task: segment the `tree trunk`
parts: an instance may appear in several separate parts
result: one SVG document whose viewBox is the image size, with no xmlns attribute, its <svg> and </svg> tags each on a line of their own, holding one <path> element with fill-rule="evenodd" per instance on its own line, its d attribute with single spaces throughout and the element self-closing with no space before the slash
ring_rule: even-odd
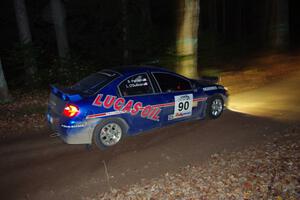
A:
<svg viewBox="0 0 300 200">
<path fill-rule="evenodd" d="M 211 31 L 213 31 L 215 35 L 217 32 L 218 21 L 217 14 L 217 1 L 215 0 L 211 0 L 210 3 L 211 8 L 210 6 L 211 13 L 210 18 L 210 27 Z"/>
<path fill-rule="evenodd" d="M 273 12 L 274 12 L 273 18 L 272 29 L 272 41 L 272 46 L 279 49 L 285 49 L 289 44 L 289 2 L 286 0 L 275 0 L 275 4 Z"/>
<path fill-rule="evenodd" d="M 216 59 L 217 61 L 216 54 L 217 43 L 218 31 L 218 25 L 217 8 L 217 1 L 215 0 L 211 0 L 209 1 L 210 7 L 210 13 L 211 13 L 209 17 L 210 21 L 209 23 L 209 27 L 211 32 L 210 45 L 210 51 L 211 51 L 213 55 L 212 56 L 212 61 L 215 65 Z"/>
<path fill-rule="evenodd" d="M 227 19 L 226 14 L 226 2 L 228 1 L 224 0 L 222 2 L 222 16 L 223 20 L 222 23 L 222 27 L 223 37 L 226 38 L 226 24 L 227 20 L 225 19 Z"/>
<path fill-rule="evenodd" d="M 151 9 L 149 0 L 142 0 L 141 3 L 141 7 L 142 15 L 143 21 L 142 19 L 144 26 L 146 26 L 151 27 L 152 25 Z"/>
<path fill-rule="evenodd" d="M 22 45 L 24 45 L 25 48 L 32 48 L 31 43 L 32 45 L 32 38 L 29 24 L 28 17 L 24 0 L 14 0 L 15 11 L 17 24 L 18 25 L 19 35 L 20 41 Z M 37 69 L 36 70 L 35 60 L 33 57 L 33 55 L 30 56 L 33 58 L 25 58 L 29 60 L 24 60 L 24 64 L 25 63 L 27 63 L 27 65 L 25 64 L 26 72 L 26 74 L 30 77 L 32 77 L 35 73 Z"/>
<path fill-rule="evenodd" d="M 67 34 L 65 23 L 65 11 L 63 3 L 62 4 L 61 0 L 51 0 L 51 4 L 52 14 L 53 21 L 56 35 L 57 45 L 59 56 L 61 58 L 68 58 L 69 54 L 69 47 L 68 43 Z"/>
<path fill-rule="evenodd" d="M 127 6 L 128 2 L 127 0 L 122 0 L 122 18 L 123 26 L 122 30 L 123 34 L 123 64 L 128 64 L 129 60 L 129 56 L 128 39 L 128 4 Z"/>
<path fill-rule="evenodd" d="M 262 43 L 263 41 L 265 46 L 269 46 L 270 32 L 269 33 L 270 27 L 270 23 L 272 16 L 271 16 L 272 4 L 271 0 L 265 0 L 264 5 L 264 17 L 262 29 Z"/>
<path fill-rule="evenodd" d="M 16 19 L 18 27 L 19 32 L 19 36 L 21 43 L 28 44 L 28 43 L 32 43 L 32 38 L 29 25 L 27 13 L 25 4 L 24 0 L 14 0 L 15 11 L 16 15 Z"/>
<path fill-rule="evenodd" d="M 0 102 L 7 102 L 11 101 L 11 95 L 10 97 L 9 93 L 6 80 L 4 75 L 1 59 L 0 57 Z"/>
<path fill-rule="evenodd" d="M 177 38 L 177 55 L 180 57 L 185 57 L 185 59 L 180 58 L 177 64 L 176 71 L 179 73 L 188 77 L 194 78 L 198 77 L 197 60 L 198 37 L 199 17 L 199 0 L 178 0 L 179 6 L 181 6 L 178 15 L 178 21 L 179 26 L 177 32 L 178 33 Z"/>
<path fill-rule="evenodd" d="M 241 45 L 243 37 L 243 3 L 245 3 L 240 0 L 237 3 L 237 14 L 236 18 L 237 22 L 236 20 L 237 33 L 237 37 L 240 44 Z"/>
</svg>

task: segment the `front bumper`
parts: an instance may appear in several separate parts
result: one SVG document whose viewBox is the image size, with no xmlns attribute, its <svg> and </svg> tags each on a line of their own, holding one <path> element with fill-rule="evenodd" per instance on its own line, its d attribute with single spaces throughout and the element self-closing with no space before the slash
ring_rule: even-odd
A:
<svg viewBox="0 0 300 200">
<path fill-rule="evenodd" d="M 223 95 L 222 93 L 221 97 L 222 96 L 224 103 L 224 109 L 226 110 L 228 107 L 228 103 L 229 97 L 228 93 L 227 95 Z"/>
</svg>

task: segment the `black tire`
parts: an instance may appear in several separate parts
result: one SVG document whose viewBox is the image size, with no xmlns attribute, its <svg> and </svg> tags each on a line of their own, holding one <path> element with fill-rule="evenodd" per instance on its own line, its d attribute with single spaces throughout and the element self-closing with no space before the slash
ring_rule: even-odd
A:
<svg viewBox="0 0 300 200">
<path fill-rule="evenodd" d="M 219 95 L 215 95 L 211 97 L 207 100 L 206 114 L 206 118 L 209 119 L 216 119 L 222 115 L 224 108 L 224 102 L 223 98 Z M 222 108 L 216 109 L 215 105 L 217 104 L 217 106 L 222 106 L 220 107 Z"/>
<path fill-rule="evenodd" d="M 121 141 L 121 140 L 127 133 L 128 126 L 127 125 L 122 119 L 114 118 L 109 118 L 111 119 L 106 119 L 102 121 L 94 128 L 93 135 L 93 142 L 99 149 L 103 150 L 107 149 L 107 148 L 115 145 Z M 105 130 L 102 128 L 108 128 L 106 127 L 110 125 L 115 125 L 115 127 L 119 127 L 121 131 L 120 137 L 117 142 L 111 145 L 109 145 L 104 142 L 105 140 L 103 134 L 100 132 Z M 109 140 L 108 138 L 107 140 Z"/>
</svg>

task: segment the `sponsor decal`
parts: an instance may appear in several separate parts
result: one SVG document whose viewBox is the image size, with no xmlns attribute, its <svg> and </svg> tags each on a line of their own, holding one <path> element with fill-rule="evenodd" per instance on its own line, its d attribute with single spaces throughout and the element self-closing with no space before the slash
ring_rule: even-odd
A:
<svg viewBox="0 0 300 200">
<path fill-rule="evenodd" d="M 66 128 L 79 128 L 84 127 L 88 124 L 85 122 L 83 123 L 77 123 L 73 125 L 68 125 L 62 124 L 61 127 Z"/>
<path fill-rule="evenodd" d="M 169 114 L 171 115 L 168 115 L 168 120 L 173 120 L 174 119 L 174 115 L 173 114 Z"/>
<path fill-rule="evenodd" d="M 219 89 L 215 86 L 211 86 L 209 87 L 205 87 L 204 86 L 203 91 L 208 91 L 215 90 Z"/>
<path fill-rule="evenodd" d="M 173 120 L 181 117 L 185 117 L 190 115 L 192 114 L 192 110 L 191 113 L 188 113 L 188 112 L 185 114 L 180 113 L 180 111 L 178 112 L 175 111 L 175 106 L 174 109 L 174 114 L 172 114 L 168 115 L 168 120 Z M 198 102 L 202 102 L 207 100 L 207 97 L 201 97 L 197 98 L 193 98 L 192 100 L 193 104 L 192 102 L 192 107 L 196 107 L 198 106 Z M 185 100 L 183 99 L 190 100 L 190 98 L 189 98 L 179 98 L 183 100 Z M 177 103 L 175 102 L 174 101 L 173 106 Z M 183 102 L 183 107 L 184 109 L 184 104 Z M 178 108 L 179 108 L 179 103 L 178 104 Z M 180 105 L 181 108 L 182 106 L 182 105 Z M 179 109 L 177 109 L 179 110 L 181 109 Z M 187 107 L 187 104 L 186 105 Z"/>
<path fill-rule="evenodd" d="M 93 103 L 94 106 L 101 107 L 105 105 L 105 108 L 109 108 L 113 107 L 115 111 L 106 112 L 102 113 L 94 114 L 87 116 L 87 119 L 91 119 L 96 118 L 117 115 L 126 113 L 130 113 L 133 117 L 134 116 L 140 113 L 141 117 L 157 121 L 159 121 L 159 115 L 161 111 L 161 108 L 170 107 L 174 107 L 174 113 L 169 115 L 168 116 L 168 120 L 172 120 L 177 118 L 192 115 L 186 110 L 193 109 L 189 107 L 197 107 L 198 103 L 207 100 L 207 97 L 203 97 L 193 98 L 193 94 L 188 94 L 188 96 L 184 95 L 180 95 L 179 101 L 177 101 L 177 106 L 176 110 L 180 111 L 175 114 L 175 110 L 176 98 L 174 102 L 164 103 L 160 104 L 150 105 L 143 106 L 142 102 L 130 100 L 126 102 L 124 98 L 118 98 L 114 96 L 108 95 L 104 98 L 103 94 L 98 94 Z M 190 103 L 187 105 L 186 101 Z M 180 102 L 184 103 L 179 105 Z"/>
<path fill-rule="evenodd" d="M 141 117 L 144 118 L 156 121 L 159 121 L 159 115 L 161 111 L 161 108 L 156 106 L 150 105 L 143 106 L 142 102 L 136 102 L 133 100 L 129 100 L 127 101 L 123 98 L 118 98 L 115 96 L 110 95 L 106 95 L 104 99 L 102 94 L 98 94 L 94 101 L 92 105 L 94 106 L 101 107 L 108 109 L 114 107 L 112 108 L 116 111 L 111 112 L 95 114 L 94 115 L 90 115 L 86 118 L 93 118 L 112 115 L 120 114 L 124 113 L 128 113 L 134 116 L 140 113 Z M 142 81 L 144 80 L 136 79 L 136 82 Z"/>
<path fill-rule="evenodd" d="M 174 97 L 175 99 L 174 115 L 173 119 L 190 116 L 192 115 L 193 99 L 193 94 L 187 94 L 183 95 L 179 95 Z"/>
<path fill-rule="evenodd" d="M 147 77 L 144 77 L 141 75 L 137 76 L 136 78 L 127 80 L 127 84 L 124 86 L 127 88 L 133 88 L 137 87 L 148 86 L 148 82 L 146 78 Z"/>
</svg>

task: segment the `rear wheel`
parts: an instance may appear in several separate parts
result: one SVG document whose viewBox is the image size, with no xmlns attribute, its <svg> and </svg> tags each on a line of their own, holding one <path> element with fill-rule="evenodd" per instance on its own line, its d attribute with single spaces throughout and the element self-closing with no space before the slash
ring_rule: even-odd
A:
<svg viewBox="0 0 300 200">
<path fill-rule="evenodd" d="M 102 150 L 107 148 L 108 147 L 116 145 L 121 139 L 125 133 L 126 131 L 126 125 L 122 120 L 118 119 L 108 119 L 103 121 L 95 127 L 93 135 L 93 138 L 96 145 Z"/>
<path fill-rule="evenodd" d="M 223 99 L 220 95 L 216 95 L 211 97 L 210 97 L 207 102 L 206 114 L 207 118 L 211 119 L 215 119 L 221 116 L 222 113 L 224 108 L 224 103 Z"/>
</svg>

